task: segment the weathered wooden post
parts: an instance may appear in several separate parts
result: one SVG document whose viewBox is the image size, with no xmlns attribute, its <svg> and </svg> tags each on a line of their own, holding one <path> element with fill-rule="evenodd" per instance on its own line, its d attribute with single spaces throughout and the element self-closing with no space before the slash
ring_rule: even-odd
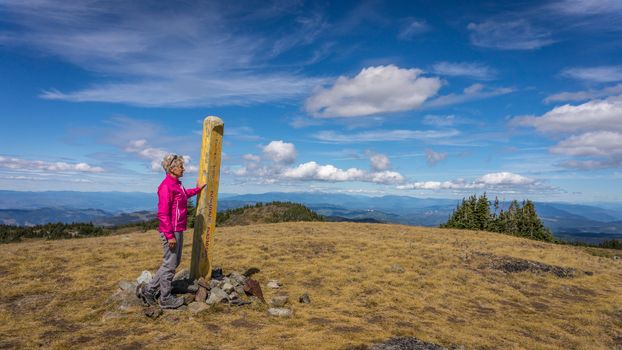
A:
<svg viewBox="0 0 622 350">
<path fill-rule="evenodd" d="M 201 154 L 199 171 L 198 176 L 199 181 L 207 183 L 206 188 L 197 196 L 197 207 L 194 230 L 190 274 L 191 279 L 196 279 L 203 277 L 207 280 L 211 279 L 214 234 L 216 222 L 218 191 L 224 123 L 220 118 L 214 116 L 210 116 L 204 119 L 203 128 Z"/>
</svg>

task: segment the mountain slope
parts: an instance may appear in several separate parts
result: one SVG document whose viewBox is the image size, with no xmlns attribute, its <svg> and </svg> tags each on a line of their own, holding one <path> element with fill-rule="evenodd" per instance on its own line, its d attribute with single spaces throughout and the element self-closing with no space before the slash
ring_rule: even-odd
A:
<svg viewBox="0 0 622 350">
<path fill-rule="evenodd" d="M 122 311 L 111 298 L 119 281 L 135 279 L 143 269 L 155 270 L 160 263 L 161 245 L 156 231 L 116 236 L 57 241 L 34 241 L 4 245 L 0 267 L 0 335 L 0 346 L 11 348 L 113 348 L 324 349 L 364 348 L 368 344 L 399 335 L 411 336 L 447 347 L 462 346 L 466 349 L 611 349 L 622 345 L 622 260 L 610 258 L 618 251 L 555 245 L 492 233 L 378 224 L 296 222 L 288 223 L 225 227 L 216 229 L 214 263 L 227 273 L 255 267 L 262 271 L 253 276 L 260 282 L 267 300 L 278 294 L 288 294 L 293 318 L 271 318 L 266 315 L 267 307 L 259 305 L 239 307 L 217 306 L 196 315 L 186 310 L 168 312 L 154 321 L 145 318 L 139 308 L 129 307 Z M 192 235 L 187 231 L 181 268 L 189 267 Z M 268 279 L 279 279 L 284 286 L 277 290 L 266 288 Z M 312 304 L 298 304 L 298 296 L 309 292 Z M 572 276 L 555 273 L 574 268 Z M 534 267 L 551 265 L 551 269 L 532 270 Z"/>
</svg>

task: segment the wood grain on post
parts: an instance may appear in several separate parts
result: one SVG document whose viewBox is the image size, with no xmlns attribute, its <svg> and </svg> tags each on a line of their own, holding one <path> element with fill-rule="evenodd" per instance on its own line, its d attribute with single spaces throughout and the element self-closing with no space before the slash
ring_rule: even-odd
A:
<svg viewBox="0 0 622 350">
<path fill-rule="evenodd" d="M 210 116 L 204 119 L 203 128 L 200 164 L 198 176 L 198 181 L 208 184 L 199 194 L 197 198 L 197 207 L 194 230 L 190 274 L 191 279 L 196 279 L 203 277 L 207 280 L 211 279 L 212 268 L 213 244 L 216 222 L 218 191 L 221 158 L 222 142 L 224 130 L 224 123 L 219 117 Z"/>
</svg>

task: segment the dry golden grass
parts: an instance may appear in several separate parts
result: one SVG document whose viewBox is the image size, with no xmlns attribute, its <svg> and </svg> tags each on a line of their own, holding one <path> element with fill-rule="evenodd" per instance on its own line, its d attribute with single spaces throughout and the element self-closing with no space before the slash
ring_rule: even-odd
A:
<svg viewBox="0 0 622 350">
<path fill-rule="evenodd" d="M 591 254 L 583 248 L 542 243 L 498 234 L 394 225 L 313 222 L 273 224 L 219 228 L 216 235 L 214 263 L 222 266 L 225 273 L 256 267 L 262 271 L 254 276 L 262 285 L 266 298 L 284 292 L 289 294 L 294 312 L 293 318 L 273 318 L 266 316 L 266 307 L 252 306 L 237 307 L 219 306 L 192 317 L 189 311 L 169 311 L 155 321 L 144 317 L 138 308 L 121 318 L 102 320 L 115 306 L 105 302 L 121 281 L 135 279 L 143 269 L 156 270 L 160 261 L 160 242 L 156 232 L 60 241 L 33 241 L 0 246 L 0 348 L 37 348 L 158 349 L 337 349 L 384 340 L 392 336 L 410 336 L 447 346 L 458 344 L 468 349 L 610 349 L 622 344 L 622 261 Z M 476 252 L 527 259 L 594 273 L 566 279 L 550 274 L 518 273 L 509 274 L 486 267 L 486 260 Z M 182 269 L 190 264 L 191 234 L 187 231 Z M 266 289 L 267 279 L 278 279 L 284 284 L 280 291 Z M 312 304 L 300 305 L 296 300 L 304 291 L 310 293 Z M 404 273 L 390 272 L 394 263 L 403 266 Z"/>
</svg>

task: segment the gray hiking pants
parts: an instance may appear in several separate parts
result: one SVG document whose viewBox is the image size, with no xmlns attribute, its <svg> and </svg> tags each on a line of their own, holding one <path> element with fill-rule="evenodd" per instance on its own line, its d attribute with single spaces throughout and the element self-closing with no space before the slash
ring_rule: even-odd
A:
<svg viewBox="0 0 622 350">
<path fill-rule="evenodd" d="M 172 281 L 175 273 L 175 269 L 179 266 L 181 259 L 183 244 L 183 232 L 175 232 L 174 235 L 177 242 L 174 249 L 170 249 L 168 245 L 168 241 L 165 236 L 161 233 L 160 234 L 163 250 L 163 260 L 160 267 L 147 286 L 147 290 L 155 295 L 159 289 L 160 293 L 160 299 L 163 300 L 171 297 L 172 285 Z"/>
</svg>

